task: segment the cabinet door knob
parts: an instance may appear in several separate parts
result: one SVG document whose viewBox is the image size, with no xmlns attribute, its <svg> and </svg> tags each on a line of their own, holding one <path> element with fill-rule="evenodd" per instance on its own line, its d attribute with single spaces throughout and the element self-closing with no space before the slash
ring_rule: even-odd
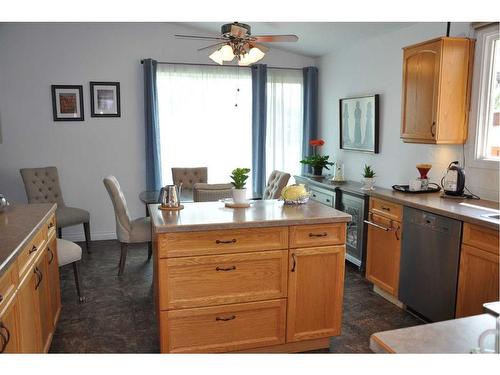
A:
<svg viewBox="0 0 500 375">
<path fill-rule="evenodd" d="M 237 240 L 236 239 L 232 239 L 230 240 L 215 240 L 216 244 L 225 244 L 236 243 Z"/>
<path fill-rule="evenodd" d="M 230 315 L 232 316 L 224 317 L 216 317 L 216 321 L 228 321 L 233 320 L 237 317 L 234 315 Z"/>
</svg>

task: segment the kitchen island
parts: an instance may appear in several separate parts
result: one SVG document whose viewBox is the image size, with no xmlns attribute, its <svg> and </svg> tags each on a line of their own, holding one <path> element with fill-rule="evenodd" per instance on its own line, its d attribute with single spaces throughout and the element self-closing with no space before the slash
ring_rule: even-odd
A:
<svg viewBox="0 0 500 375">
<path fill-rule="evenodd" d="M 288 206 L 277 200 L 253 201 L 250 208 L 231 209 L 218 202 L 186 203 L 182 211 L 160 211 L 157 204 L 148 205 L 152 220 L 154 259 L 154 284 L 161 349 L 161 353 L 194 353 L 251 351 L 256 352 L 298 352 L 329 347 L 329 337 L 340 335 L 342 316 L 346 223 L 350 221 L 350 215 L 312 201 L 304 205 Z"/>
</svg>

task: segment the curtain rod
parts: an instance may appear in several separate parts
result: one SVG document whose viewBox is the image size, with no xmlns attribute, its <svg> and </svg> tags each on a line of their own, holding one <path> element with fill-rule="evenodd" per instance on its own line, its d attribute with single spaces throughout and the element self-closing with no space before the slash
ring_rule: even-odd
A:
<svg viewBox="0 0 500 375">
<path fill-rule="evenodd" d="M 179 65 L 200 66 L 211 66 L 215 67 L 234 68 L 251 68 L 251 66 L 226 65 L 209 64 L 203 63 L 185 63 L 179 62 L 181 63 L 171 62 L 163 62 L 157 61 L 157 64 L 175 65 Z M 274 69 L 293 70 L 302 71 L 302 68 L 296 68 L 276 67 L 268 66 L 268 69 Z M 144 60 L 140 60 L 140 63 L 143 64 Z"/>
</svg>

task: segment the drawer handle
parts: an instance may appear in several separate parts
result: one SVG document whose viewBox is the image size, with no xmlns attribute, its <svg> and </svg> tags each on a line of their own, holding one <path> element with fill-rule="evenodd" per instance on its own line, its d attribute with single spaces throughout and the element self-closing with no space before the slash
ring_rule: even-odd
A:
<svg viewBox="0 0 500 375">
<path fill-rule="evenodd" d="M 327 197 L 326 202 L 330 202 L 330 198 L 329 200 Z"/>
<path fill-rule="evenodd" d="M 10 340 L 10 332 L 3 322 L 0 321 L 0 335 L 2 338 L 3 344 L 0 350 L 0 353 L 3 353 L 5 350 Z M 2 332 L 2 330 L 5 331 L 6 335 Z"/>
<path fill-rule="evenodd" d="M 50 222 L 48 225 L 48 229 L 50 229 L 54 227 L 54 223 Z"/>
<path fill-rule="evenodd" d="M 29 254 L 33 254 L 32 253 L 37 251 L 39 249 L 34 245 L 33 245 L 31 250 L 29 250 Z"/>
<path fill-rule="evenodd" d="M 0 304 L 2 302 L 4 298 L 3 295 L 0 294 Z"/>
<path fill-rule="evenodd" d="M 215 240 L 216 244 L 227 244 L 236 243 L 237 240 L 236 239 L 232 239 L 230 240 Z"/>
<path fill-rule="evenodd" d="M 35 267 L 34 270 L 35 274 L 40 277 L 39 278 L 35 286 L 35 290 L 37 290 L 41 283 L 43 279 L 43 275 L 41 271 L 37 268 L 39 267 Z"/>
<path fill-rule="evenodd" d="M 324 232 L 322 233 L 317 234 L 313 233 L 309 233 L 309 237 L 325 237 L 329 234 L 327 232 Z"/>
<path fill-rule="evenodd" d="M 295 253 L 292 253 L 291 257 L 292 256 L 293 265 L 291 271 L 291 272 L 295 272 L 296 266 L 296 257 Z"/>
<path fill-rule="evenodd" d="M 233 266 L 225 268 L 223 267 L 216 267 L 216 271 L 231 271 L 236 270 L 236 266 Z"/>
<path fill-rule="evenodd" d="M 386 211 L 390 211 L 391 209 L 388 207 L 386 207 L 382 206 L 381 208 Z"/>
<path fill-rule="evenodd" d="M 47 249 L 51 257 L 50 258 L 48 261 L 49 266 L 53 261 L 54 259 L 54 254 L 50 248 L 48 247 Z"/>
<path fill-rule="evenodd" d="M 228 321 L 233 320 L 237 317 L 234 315 L 232 315 L 228 317 L 216 317 L 216 321 Z"/>
<path fill-rule="evenodd" d="M 368 220 L 364 220 L 364 224 L 365 223 L 369 225 L 373 226 L 379 229 L 381 229 L 385 231 L 390 231 L 391 229 L 380 225 Z"/>
</svg>

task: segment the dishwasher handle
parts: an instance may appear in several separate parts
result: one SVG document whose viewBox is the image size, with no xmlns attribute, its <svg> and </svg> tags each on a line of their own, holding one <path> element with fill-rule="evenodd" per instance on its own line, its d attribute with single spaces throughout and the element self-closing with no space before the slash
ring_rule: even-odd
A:
<svg viewBox="0 0 500 375">
<path fill-rule="evenodd" d="M 368 220 L 364 220 L 364 224 L 365 223 L 367 224 L 383 230 L 385 231 L 389 231 L 392 229 L 390 228 L 385 227 L 381 225 L 380 225 Z"/>
</svg>

